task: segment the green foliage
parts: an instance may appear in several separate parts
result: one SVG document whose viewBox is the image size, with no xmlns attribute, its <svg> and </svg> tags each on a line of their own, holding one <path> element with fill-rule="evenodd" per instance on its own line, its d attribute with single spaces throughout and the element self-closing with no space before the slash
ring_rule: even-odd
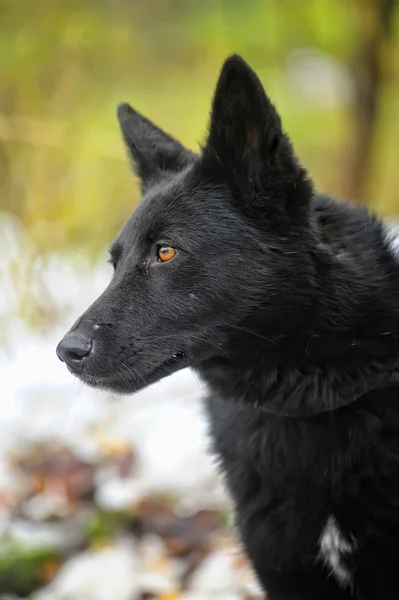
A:
<svg viewBox="0 0 399 600">
<path fill-rule="evenodd" d="M 94 511 L 89 520 L 87 528 L 87 538 L 90 544 L 94 544 L 107 543 L 116 535 L 128 527 L 133 517 L 129 514 L 121 511 L 107 511 L 98 509 Z"/>
<path fill-rule="evenodd" d="M 2 58 L 2 85 L 0 91 L 0 209 L 14 212 L 21 218 L 42 252 L 74 245 L 95 255 L 113 236 L 138 200 L 138 189 L 129 171 L 115 117 L 115 105 L 126 100 L 194 149 L 202 137 L 208 117 L 210 99 L 222 60 L 233 51 L 242 53 L 259 72 L 269 92 L 278 105 L 297 148 L 319 185 L 330 192 L 346 196 L 342 174 L 346 166 L 352 107 L 349 103 L 338 106 L 311 102 L 293 86 L 286 74 L 287 62 L 294 51 L 305 48 L 330 55 L 350 72 L 355 55 L 358 28 L 374 26 L 368 17 L 367 0 L 302 2 L 298 0 L 261 0 L 237 1 L 151 0 L 134 2 L 103 0 L 36 1 L 34 11 L 27 1 L 1 0 L 0 54 Z M 398 47 L 396 34 L 394 46 L 386 57 L 387 65 L 390 58 L 389 80 L 382 90 L 382 112 L 378 140 L 384 151 L 376 152 L 368 189 L 374 193 L 380 209 L 388 213 L 396 213 L 398 178 L 394 153 L 399 125 L 397 94 L 397 61 L 391 61 Z M 398 32 L 397 10 L 393 30 Z"/>
<path fill-rule="evenodd" d="M 30 548 L 14 543 L 6 543 L 0 551 L 0 591 L 18 595 L 25 597 L 36 590 L 46 582 L 46 578 L 47 572 L 60 562 L 60 557 L 56 550 L 51 548 L 39 547 Z"/>
</svg>

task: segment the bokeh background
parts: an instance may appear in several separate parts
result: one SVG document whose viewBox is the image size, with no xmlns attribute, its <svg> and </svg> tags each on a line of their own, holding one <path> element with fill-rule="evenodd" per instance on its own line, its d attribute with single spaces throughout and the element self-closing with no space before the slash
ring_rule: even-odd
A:
<svg viewBox="0 0 399 600">
<path fill-rule="evenodd" d="M 321 190 L 366 205 L 395 221 L 399 212 L 399 170 L 397 165 L 399 129 L 399 9 L 396 0 L 50 0 L 0 0 L 0 569 L 0 597 L 46 600 L 208 600 L 247 600 L 260 597 L 230 525 L 228 500 L 211 458 L 206 453 L 206 423 L 201 410 L 201 386 L 190 372 L 183 372 L 130 399 L 118 399 L 80 387 L 57 360 L 53 349 L 65 330 L 105 286 L 112 272 L 106 264 L 106 248 L 138 200 L 138 187 L 128 167 L 115 116 L 116 103 L 125 100 L 193 149 L 204 138 L 211 98 L 222 61 L 232 52 L 240 52 L 259 74 L 280 112 L 297 150 Z"/>
</svg>

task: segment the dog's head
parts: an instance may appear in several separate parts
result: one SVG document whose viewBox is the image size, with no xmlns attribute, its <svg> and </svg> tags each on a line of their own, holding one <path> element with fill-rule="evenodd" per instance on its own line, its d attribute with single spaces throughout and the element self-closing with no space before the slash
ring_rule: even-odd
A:
<svg viewBox="0 0 399 600">
<path fill-rule="evenodd" d="M 283 133 L 279 116 L 267 97 L 257 76 L 241 58 L 233 55 L 223 66 L 214 96 L 208 138 L 200 154 L 192 153 L 126 104 L 119 106 L 118 115 L 123 135 L 136 172 L 141 182 L 142 200 L 112 245 L 110 252 L 114 275 L 107 289 L 77 321 L 58 346 L 57 353 L 71 371 L 87 384 L 125 393 L 133 392 L 179 369 L 225 353 L 232 332 L 242 327 L 254 310 L 262 305 L 264 317 L 274 329 L 284 325 L 284 306 L 292 295 L 296 295 L 295 313 L 300 314 L 298 286 L 310 268 L 302 233 L 308 226 L 309 201 L 313 191 L 304 169 L 298 164 L 287 136 Z"/>
</svg>

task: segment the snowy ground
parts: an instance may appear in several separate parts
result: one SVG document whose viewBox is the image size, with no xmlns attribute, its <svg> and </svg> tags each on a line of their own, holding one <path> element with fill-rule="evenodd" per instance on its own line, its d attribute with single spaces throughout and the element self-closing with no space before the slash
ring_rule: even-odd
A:
<svg viewBox="0 0 399 600">
<path fill-rule="evenodd" d="M 48 263 L 24 264 L 25 257 L 33 255 L 32 244 L 14 220 L 4 217 L 0 223 L 0 254 L 2 258 L 0 274 L 0 324 L 4 343 L 0 356 L 0 598 L 27 597 L 37 600 L 131 600 L 158 597 L 164 598 L 236 600 L 259 597 L 250 572 L 240 553 L 240 548 L 228 523 L 229 503 L 211 458 L 207 452 L 206 422 L 201 409 L 201 386 L 192 373 L 184 371 L 128 399 L 117 399 L 84 387 L 72 378 L 55 354 L 56 343 L 78 315 L 103 290 L 110 273 L 105 266 L 92 271 L 73 269 L 64 257 L 55 257 Z M 28 290 L 35 302 L 53 306 L 58 317 L 46 335 L 33 334 L 15 313 L 19 285 L 25 276 Z M 35 283 L 35 268 L 40 277 L 40 286 Z"/>
</svg>

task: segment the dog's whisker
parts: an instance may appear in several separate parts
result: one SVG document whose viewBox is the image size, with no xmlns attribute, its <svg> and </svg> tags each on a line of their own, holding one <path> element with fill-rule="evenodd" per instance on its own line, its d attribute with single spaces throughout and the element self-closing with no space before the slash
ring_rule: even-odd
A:
<svg viewBox="0 0 399 600">
<path fill-rule="evenodd" d="M 278 343 L 273 339 L 271 339 L 254 331 L 253 330 L 242 327 L 231 325 L 229 326 L 233 329 L 235 329 L 244 332 L 245 332 L 256 337 L 264 340 L 271 343 L 276 346 L 278 346 Z"/>
</svg>

